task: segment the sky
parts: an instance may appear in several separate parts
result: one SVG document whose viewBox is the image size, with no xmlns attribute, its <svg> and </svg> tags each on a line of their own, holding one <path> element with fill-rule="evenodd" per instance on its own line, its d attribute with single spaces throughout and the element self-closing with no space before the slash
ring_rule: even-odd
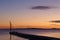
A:
<svg viewBox="0 0 60 40">
<path fill-rule="evenodd" d="M 13 28 L 60 28 L 60 23 L 55 23 L 50 21 L 56 20 L 60 20 L 60 0 L 0 0 L 0 28 L 9 28 L 9 21 L 11 20 Z"/>
</svg>

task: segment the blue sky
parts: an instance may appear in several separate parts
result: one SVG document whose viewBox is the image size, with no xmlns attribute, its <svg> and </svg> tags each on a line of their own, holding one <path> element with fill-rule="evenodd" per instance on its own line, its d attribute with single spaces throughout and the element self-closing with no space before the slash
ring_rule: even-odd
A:
<svg viewBox="0 0 60 40">
<path fill-rule="evenodd" d="M 60 20 L 60 10 L 59 12 L 60 8 L 60 0 L 0 0 L 0 20 L 1 18 L 0 23 L 1 21 L 0 26 L 5 25 L 3 26 L 8 25 L 8 23 L 11 15 L 12 19 L 12 21 L 14 25 L 16 24 L 16 25 L 20 26 L 21 25 L 37 25 L 35 24 L 40 25 L 38 24 L 42 22 L 43 23 L 47 23 L 48 21 L 55 20 Z M 45 9 L 47 10 L 43 9 L 44 10 L 38 9 L 31 9 L 31 8 L 36 6 L 44 6 L 51 7 L 51 9 Z M 15 24 L 14 24 L 14 23 L 15 23 Z"/>
</svg>

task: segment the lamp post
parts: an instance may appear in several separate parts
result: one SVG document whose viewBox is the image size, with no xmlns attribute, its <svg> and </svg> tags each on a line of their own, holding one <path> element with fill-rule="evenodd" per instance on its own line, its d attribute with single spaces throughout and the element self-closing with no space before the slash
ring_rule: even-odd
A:
<svg viewBox="0 0 60 40">
<path fill-rule="evenodd" d="M 9 22 L 10 26 L 10 33 L 12 30 L 12 25 L 11 21 Z M 11 38 L 11 33 L 10 35 L 10 40 L 11 40 L 12 36 Z"/>
</svg>

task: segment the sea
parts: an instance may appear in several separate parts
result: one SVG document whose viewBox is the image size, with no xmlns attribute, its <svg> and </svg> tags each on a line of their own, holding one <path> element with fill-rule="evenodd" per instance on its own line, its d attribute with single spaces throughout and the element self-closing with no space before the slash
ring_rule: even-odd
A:
<svg viewBox="0 0 60 40">
<path fill-rule="evenodd" d="M 35 35 L 40 36 L 44 36 L 53 37 L 60 38 L 60 30 L 45 30 L 33 29 L 21 29 L 17 30 L 12 30 L 14 31 L 22 33 Z M 10 40 L 10 37 L 9 30 L 0 30 L 0 40 Z M 11 35 L 11 40 L 29 40 L 27 39 L 26 39 L 19 37 Z"/>
</svg>

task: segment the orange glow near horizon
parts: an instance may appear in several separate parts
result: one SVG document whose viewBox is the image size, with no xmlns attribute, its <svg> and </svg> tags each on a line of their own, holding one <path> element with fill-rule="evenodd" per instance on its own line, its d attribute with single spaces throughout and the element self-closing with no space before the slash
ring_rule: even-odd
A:
<svg viewBox="0 0 60 40">
<path fill-rule="evenodd" d="M 58 25 L 54 23 L 46 22 L 34 23 L 16 23 L 18 22 L 14 23 L 16 22 L 12 23 L 12 28 L 60 28 L 60 24 Z M 6 24 L 2 25 L 4 24 L 1 24 L 0 28 L 10 28 L 9 25 L 10 27 L 9 22 L 7 26 L 7 22 Z"/>
</svg>

